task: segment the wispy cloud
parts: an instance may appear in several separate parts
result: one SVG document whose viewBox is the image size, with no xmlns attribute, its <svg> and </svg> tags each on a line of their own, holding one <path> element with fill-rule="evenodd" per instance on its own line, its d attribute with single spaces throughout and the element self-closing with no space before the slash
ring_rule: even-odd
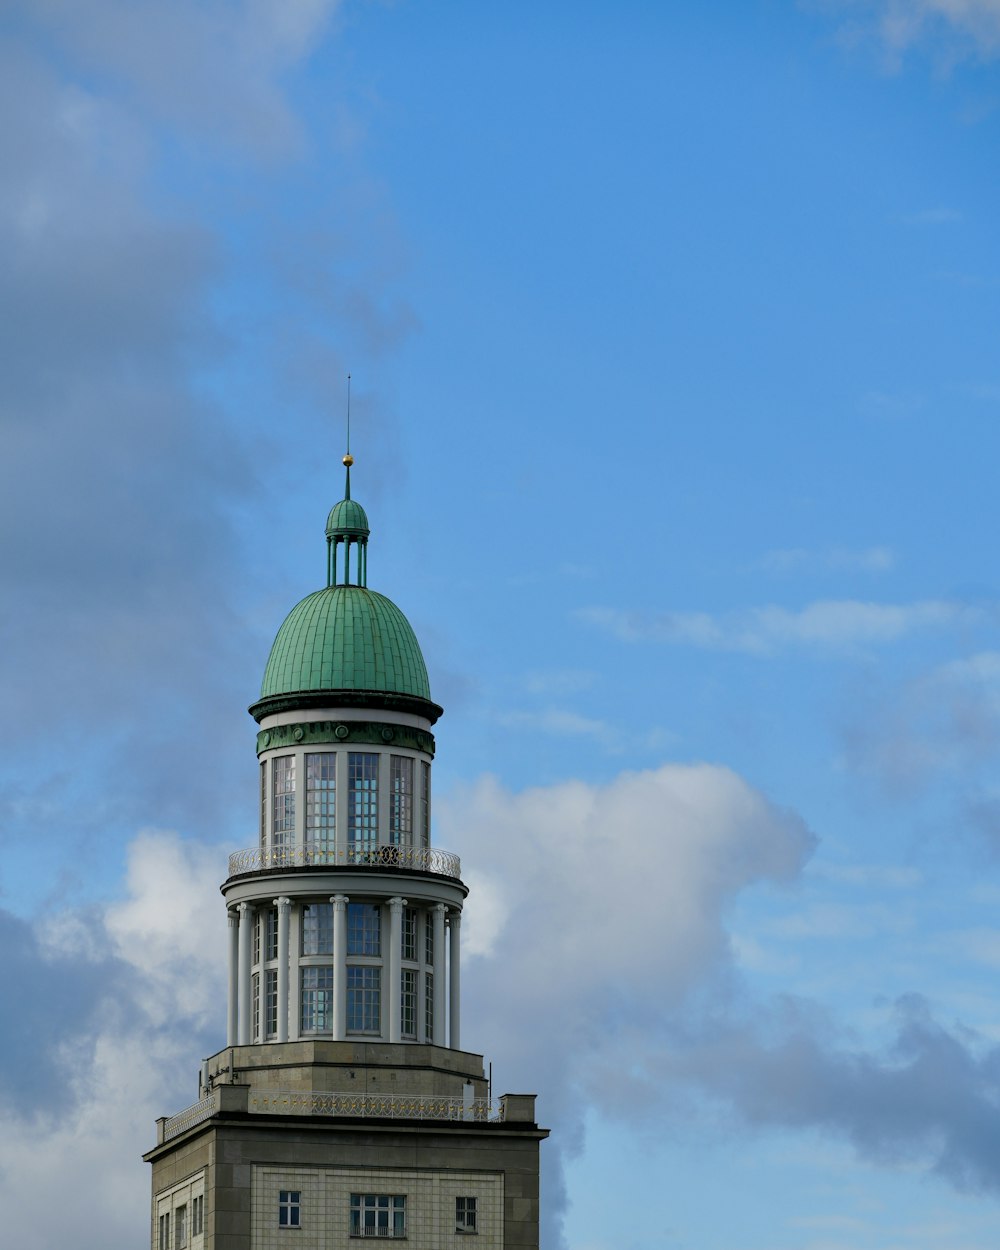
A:
<svg viewBox="0 0 1000 1250">
<path fill-rule="evenodd" d="M 760 568 L 776 574 L 786 574 L 801 571 L 842 571 L 885 572 L 895 565 L 895 554 L 889 546 L 880 545 L 857 549 L 835 546 L 819 549 L 795 548 L 775 549 L 766 553 L 760 562 Z"/>
<path fill-rule="evenodd" d="M 892 689 L 870 684 L 852 706 L 850 719 L 843 732 L 848 766 L 872 778 L 890 794 L 904 798 L 944 780 L 961 779 L 963 783 L 962 803 L 967 819 L 987 833 L 989 841 L 1000 845 L 1000 805 L 989 787 L 1000 752 L 1000 652 L 988 651 L 941 665 Z"/>
<path fill-rule="evenodd" d="M 496 720 L 505 727 L 534 730 L 558 736 L 590 737 L 604 743 L 612 743 L 616 736 L 612 726 L 603 721 L 585 716 L 567 709 L 552 707 L 540 710 L 530 710 L 512 711 L 498 714 Z"/>
<path fill-rule="evenodd" d="M 963 214 L 957 210 L 945 207 L 926 209 L 903 215 L 900 219 L 903 224 L 915 226 L 937 226 L 957 223 L 963 220 Z"/>
<path fill-rule="evenodd" d="M 842 39 L 851 45 L 873 40 L 882 49 L 888 69 L 898 69 L 909 51 L 925 50 L 945 69 L 964 57 L 974 56 L 981 59 L 991 59 L 1000 53 L 1000 3 L 996 0 L 822 0 L 817 6 L 840 15 Z"/>
<path fill-rule="evenodd" d="M 925 401 L 921 395 L 910 392 L 895 392 L 879 390 L 872 390 L 865 393 L 860 399 L 860 409 L 864 415 L 875 419 L 891 421 L 906 419 L 918 413 L 924 406 Z"/>
<path fill-rule="evenodd" d="M 578 618 L 609 633 L 624 642 L 652 642 L 765 655 L 791 648 L 836 651 L 890 644 L 913 632 L 942 630 L 980 623 L 985 618 L 983 609 L 951 601 L 935 600 L 893 605 L 850 600 L 817 601 L 795 611 L 771 605 L 721 615 L 699 612 L 637 613 L 602 606 L 579 610 Z"/>
</svg>

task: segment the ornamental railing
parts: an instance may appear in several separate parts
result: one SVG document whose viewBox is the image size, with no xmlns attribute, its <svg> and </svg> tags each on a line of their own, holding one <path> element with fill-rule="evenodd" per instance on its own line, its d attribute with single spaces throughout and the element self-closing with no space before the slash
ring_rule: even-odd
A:
<svg viewBox="0 0 1000 1250">
<path fill-rule="evenodd" d="M 216 1092 L 212 1092 L 198 1102 L 174 1116 L 162 1122 L 162 1135 L 159 1139 L 161 1143 L 178 1136 L 190 1128 L 210 1118 L 218 1108 L 218 1096 Z"/>
<path fill-rule="evenodd" d="M 374 1118 L 398 1118 L 436 1121 L 503 1122 L 505 1109 L 503 1102 L 492 1104 L 486 1099 L 470 1099 L 428 1096 L 408 1096 L 346 1093 L 297 1092 L 258 1089 L 248 1092 L 248 1110 L 259 1113 Z"/>
<path fill-rule="evenodd" d="M 338 866 L 388 868 L 427 872 L 456 879 L 460 878 L 461 866 L 459 856 L 440 849 L 387 844 L 338 848 L 308 844 L 288 847 L 256 847 L 238 851 L 230 855 L 228 863 L 228 877 L 252 872 L 280 868 Z"/>
</svg>

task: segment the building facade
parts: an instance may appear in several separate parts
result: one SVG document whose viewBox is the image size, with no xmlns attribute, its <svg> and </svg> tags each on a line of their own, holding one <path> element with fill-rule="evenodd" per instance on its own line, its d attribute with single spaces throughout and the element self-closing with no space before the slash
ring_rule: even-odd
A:
<svg viewBox="0 0 1000 1250">
<path fill-rule="evenodd" d="M 157 1125 L 157 1144 L 145 1157 L 152 1167 L 152 1250 L 330 1250 L 370 1237 L 404 1239 L 413 1250 L 440 1250 L 459 1245 L 486 1250 L 525 1250 L 538 1247 L 539 1130 L 531 1094 L 492 1098 L 481 1055 L 461 1050 L 461 915 L 467 893 L 457 856 L 432 845 L 431 784 L 439 706 L 432 701 L 423 657 L 409 622 L 390 600 L 367 588 L 368 519 L 350 492 L 351 457 L 346 455 L 346 497 L 332 508 L 326 526 L 326 585 L 293 607 L 276 637 L 252 713 L 258 724 L 258 844 L 231 856 L 222 890 L 229 922 L 227 1045 L 200 1065 L 198 1102 Z"/>
</svg>

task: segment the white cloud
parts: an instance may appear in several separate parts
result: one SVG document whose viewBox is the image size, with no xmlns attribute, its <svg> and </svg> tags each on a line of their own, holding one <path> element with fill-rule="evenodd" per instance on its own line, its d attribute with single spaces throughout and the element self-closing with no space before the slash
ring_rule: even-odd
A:
<svg viewBox="0 0 1000 1250">
<path fill-rule="evenodd" d="M 38 923 L 48 938 L 42 948 L 48 962 L 65 962 L 73 958 L 72 938 L 90 929 L 82 959 L 97 962 L 92 980 L 93 1010 L 83 1025 L 63 1021 L 58 1005 L 53 1003 L 48 1022 L 50 1033 L 36 1038 L 38 1049 L 51 1048 L 49 1080 L 59 1091 L 50 1111 L 0 1106 L 0 1208 L 4 1213 L 4 1240 L 24 1250 L 49 1250 L 53 1245 L 72 1244 L 80 1250 L 106 1250 L 110 1246 L 141 1245 L 148 1235 L 149 1173 L 139 1156 L 155 1143 L 155 1117 L 178 1111 L 195 1100 L 197 1065 L 209 1045 L 221 1045 L 225 988 L 224 908 L 217 890 L 224 862 L 220 850 L 185 842 L 173 834 L 145 832 L 131 843 L 126 898 L 98 913 L 66 912 Z"/>
<path fill-rule="evenodd" d="M 982 609 L 949 601 L 927 601 L 897 605 L 848 600 L 817 601 L 795 611 L 772 605 L 716 616 L 702 612 L 632 613 L 618 609 L 595 607 L 581 610 L 577 616 L 627 642 L 646 641 L 697 646 L 712 649 L 760 654 L 771 654 L 790 647 L 826 650 L 851 649 L 888 644 L 916 631 L 940 630 L 980 622 L 984 615 Z"/>
<path fill-rule="evenodd" d="M 202 142 L 207 136 L 264 155 L 278 155 L 294 149 L 300 140 L 297 123 L 279 83 L 280 74 L 311 51 L 338 8 L 338 0 L 175 0 L 57 0 L 22 0 L 22 6 L 82 65 L 103 74 L 123 88 L 132 102 L 153 116 L 194 134 Z"/>
<path fill-rule="evenodd" d="M 489 986 L 489 994 L 477 999 L 472 1021 L 485 1009 L 487 1037 L 500 1030 L 511 1052 L 547 1050 L 549 1037 L 574 1035 L 578 1049 L 557 1081 L 561 1091 L 580 1077 L 591 1045 L 614 1035 L 620 1023 L 656 1003 L 656 1011 L 679 1002 L 707 971 L 730 957 L 721 913 L 735 894 L 756 880 L 785 880 L 796 874 L 813 841 L 799 818 L 778 808 L 722 766 L 664 766 L 653 771 L 623 774 L 603 787 L 576 780 L 514 794 L 489 777 L 439 800 L 435 811 L 443 843 L 460 851 L 488 884 L 489 940 L 480 936 L 467 975 L 474 987 Z M 468 904 L 469 927 L 475 929 L 479 903 L 474 893 Z M 529 1035 L 517 1023 L 526 1017 L 534 1022 Z"/>
</svg>

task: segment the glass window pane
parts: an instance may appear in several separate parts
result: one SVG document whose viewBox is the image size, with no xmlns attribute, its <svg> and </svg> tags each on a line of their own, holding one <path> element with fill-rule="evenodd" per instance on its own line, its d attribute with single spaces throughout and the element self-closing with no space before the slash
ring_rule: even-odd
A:
<svg viewBox="0 0 1000 1250">
<path fill-rule="evenodd" d="M 348 845 L 353 850 L 374 850 L 378 845 L 378 755 L 374 753 L 352 753 L 348 756 Z"/>
<path fill-rule="evenodd" d="M 332 955 L 333 943 L 333 909 L 331 903 L 311 903 L 304 906 L 302 912 L 302 955 Z"/>
<path fill-rule="evenodd" d="M 306 754 L 306 842 L 317 850 L 330 851 L 334 850 L 335 838 L 336 753 L 324 753 Z"/>
<path fill-rule="evenodd" d="M 390 759 L 391 769 L 390 812 L 390 842 L 396 845 L 412 845 L 413 794 L 413 758 L 392 755 Z"/>
<path fill-rule="evenodd" d="M 272 762 L 272 822 L 273 844 L 274 848 L 282 848 L 293 843 L 295 826 L 295 756 L 285 756 L 275 758 Z"/>
<path fill-rule="evenodd" d="M 349 903 L 347 910 L 347 955 L 377 956 L 381 955 L 380 942 L 380 922 L 381 916 L 380 907 L 376 905 L 356 903 Z"/>
</svg>

